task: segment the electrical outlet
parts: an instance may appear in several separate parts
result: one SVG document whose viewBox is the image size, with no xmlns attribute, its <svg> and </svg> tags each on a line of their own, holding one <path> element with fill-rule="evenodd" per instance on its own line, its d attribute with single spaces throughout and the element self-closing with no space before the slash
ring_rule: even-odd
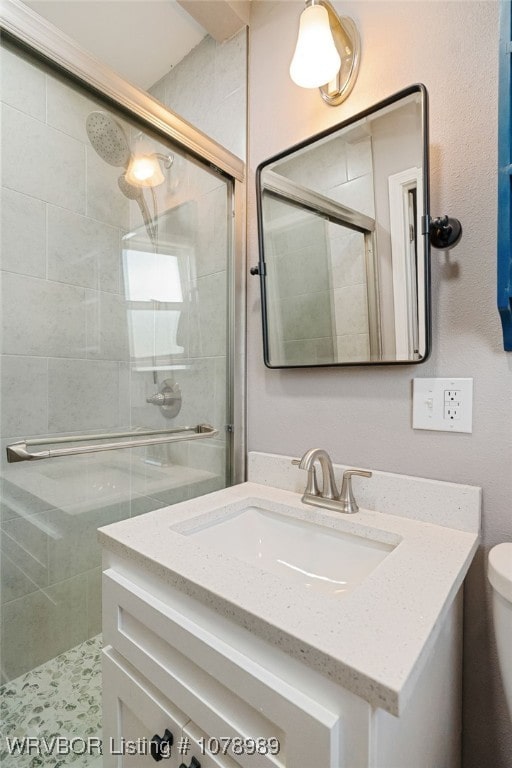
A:
<svg viewBox="0 0 512 768">
<path fill-rule="evenodd" d="M 462 411 L 461 401 L 462 402 L 462 390 L 444 390 L 444 419 L 450 421 L 460 420 Z"/>
<path fill-rule="evenodd" d="M 413 429 L 420 429 L 472 433 L 472 409 L 473 379 L 452 378 L 454 379 L 413 379 Z"/>
<path fill-rule="evenodd" d="M 444 410 L 444 419 L 450 421 L 459 420 L 461 416 L 461 407 L 459 402 L 448 404 L 445 403 Z"/>
</svg>

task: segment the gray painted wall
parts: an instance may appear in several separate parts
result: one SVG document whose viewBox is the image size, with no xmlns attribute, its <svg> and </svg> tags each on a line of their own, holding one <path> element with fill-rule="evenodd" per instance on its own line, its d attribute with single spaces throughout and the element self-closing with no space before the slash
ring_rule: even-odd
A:
<svg viewBox="0 0 512 768">
<path fill-rule="evenodd" d="M 465 600 L 464 729 L 464 768 L 508 768 L 512 751 L 512 731 L 499 678 L 491 624 L 490 597 L 485 575 L 486 553 L 491 545 L 512 537 L 512 408 L 512 355 L 504 354 L 496 303 L 496 174 L 498 2 L 487 2 L 335 2 L 338 12 L 356 19 L 363 40 L 360 76 L 347 103 L 333 109 L 323 104 L 317 92 L 301 90 L 290 81 L 288 70 L 303 2 L 254 2 L 251 20 L 249 76 L 250 150 L 249 189 L 249 265 L 257 262 L 257 240 L 253 174 L 259 162 L 311 134 L 340 121 L 409 84 L 423 81 L 430 93 L 431 212 L 436 215 L 447 212 L 463 221 L 464 235 L 461 244 L 449 255 L 433 251 L 433 354 L 422 366 L 303 370 L 266 370 L 262 361 L 258 281 L 249 278 L 248 315 L 248 449 L 298 455 L 315 444 L 323 447 L 340 463 L 479 485 L 484 489 L 483 546 L 467 578 Z M 411 379 L 416 376 L 474 376 L 474 430 L 472 435 L 413 431 L 411 427 Z"/>
</svg>

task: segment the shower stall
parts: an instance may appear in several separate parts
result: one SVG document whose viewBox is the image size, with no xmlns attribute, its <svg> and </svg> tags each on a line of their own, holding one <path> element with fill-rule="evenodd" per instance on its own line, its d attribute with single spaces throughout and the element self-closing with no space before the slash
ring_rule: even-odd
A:
<svg viewBox="0 0 512 768">
<path fill-rule="evenodd" d="M 56 733 L 78 736 L 95 733 L 99 722 L 97 661 L 101 627 L 101 565 L 95 530 L 100 526 L 225 487 L 243 478 L 243 162 L 69 43 L 56 30 L 14 6 L 2 11 L 1 88 L 2 107 L 1 394 L 1 614 L 2 734 L 41 736 Z M 9 757 L 2 742 L 0 759 L 17 766 L 42 764 Z M 97 765 L 92 757 L 79 760 L 81 765 Z"/>
</svg>

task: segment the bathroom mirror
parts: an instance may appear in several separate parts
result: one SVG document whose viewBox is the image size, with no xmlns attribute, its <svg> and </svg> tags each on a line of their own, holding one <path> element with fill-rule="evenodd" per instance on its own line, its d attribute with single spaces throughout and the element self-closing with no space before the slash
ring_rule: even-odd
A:
<svg viewBox="0 0 512 768">
<path fill-rule="evenodd" d="M 270 368 L 342 365 L 419 363 L 425 361 L 430 351 L 430 248 L 426 223 L 428 219 L 428 111 L 426 88 L 416 84 L 337 125 L 262 163 L 257 170 L 257 185 L 260 262 L 251 272 L 260 276 L 265 364 Z"/>
</svg>

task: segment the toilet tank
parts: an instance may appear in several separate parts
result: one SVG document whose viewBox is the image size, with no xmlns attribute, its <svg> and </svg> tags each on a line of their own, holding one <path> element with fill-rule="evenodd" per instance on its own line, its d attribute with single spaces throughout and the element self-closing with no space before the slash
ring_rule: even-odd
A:
<svg viewBox="0 0 512 768">
<path fill-rule="evenodd" d="M 500 669 L 510 716 L 512 717 L 512 542 L 497 545 L 489 552 L 488 571 L 488 577 L 493 589 L 493 618 Z"/>
</svg>

